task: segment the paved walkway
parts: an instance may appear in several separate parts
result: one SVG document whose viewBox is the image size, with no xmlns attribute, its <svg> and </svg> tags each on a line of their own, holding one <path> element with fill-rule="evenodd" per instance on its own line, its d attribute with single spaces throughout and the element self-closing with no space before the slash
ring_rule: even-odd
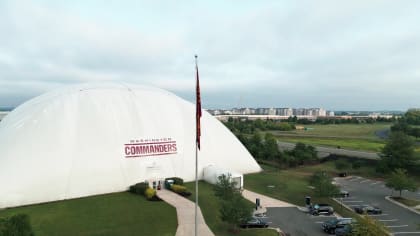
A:
<svg viewBox="0 0 420 236">
<path fill-rule="evenodd" d="M 178 227 L 176 232 L 176 236 L 191 236 L 195 234 L 195 203 L 177 194 L 165 189 L 157 191 L 157 195 L 163 200 L 176 208 L 177 214 L 178 223 Z M 202 215 L 200 207 L 198 210 L 198 236 L 215 236 L 206 224 Z"/>
<path fill-rule="evenodd" d="M 244 189 L 242 193 L 244 197 L 250 201 L 255 203 L 257 197 L 258 199 L 259 197 L 261 206 L 265 208 L 270 207 L 296 207 L 296 206 L 290 203 L 275 199 L 261 194 L 257 193 Z"/>
</svg>

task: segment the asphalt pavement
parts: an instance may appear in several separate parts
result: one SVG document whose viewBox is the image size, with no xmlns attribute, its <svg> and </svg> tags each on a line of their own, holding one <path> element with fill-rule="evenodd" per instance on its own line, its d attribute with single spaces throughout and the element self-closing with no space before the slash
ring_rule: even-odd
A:
<svg viewBox="0 0 420 236">
<path fill-rule="evenodd" d="M 270 222 L 270 227 L 279 227 L 283 231 L 293 236 L 324 236 L 328 235 L 321 229 L 321 224 L 326 221 L 335 218 L 335 216 L 313 216 L 304 212 L 300 211 L 297 207 L 284 207 L 280 208 L 267 208 L 267 217 L 264 221 Z"/>
<path fill-rule="evenodd" d="M 350 197 L 347 198 L 337 199 L 350 208 L 361 205 L 371 205 L 380 207 L 383 213 L 379 215 L 370 215 L 374 218 L 385 225 L 394 235 L 420 235 L 420 231 L 419 227 L 420 223 L 420 215 L 410 211 L 391 202 L 384 198 L 391 195 L 396 196 L 400 194 L 386 187 L 384 183 L 385 182 L 367 179 L 360 177 L 353 176 L 348 178 L 335 178 L 335 182 L 340 185 L 342 190 L 346 190 L 350 193 Z M 420 191 L 414 192 L 410 192 L 404 191 L 402 196 L 405 197 L 420 200 Z"/>
</svg>

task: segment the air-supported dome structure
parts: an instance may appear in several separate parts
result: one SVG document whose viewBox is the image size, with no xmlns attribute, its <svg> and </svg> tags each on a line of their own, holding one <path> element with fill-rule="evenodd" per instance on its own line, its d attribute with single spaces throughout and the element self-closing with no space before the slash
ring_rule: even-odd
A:
<svg viewBox="0 0 420 236">
<path fill-rule="evenodd" d="M 182 99 L 171 93 L 160 89 L 150 87 L 124 84 L 110 84 L 106 85 L 78 85 L 52 91 L 28 101 L 11 112 L 0 123 L 0 208 L 32 204 L 87 196 L 127 190 L 128 186 L 148 179 L 178 176 L 187 181 L 193 181 L 195 177 L 195 105 Z M 246 149 L 227 128 L 207 112 L 203 112 L 201 120 L 202 134 L 199 155 L 199 175 L 202 179 L 203 168 L 210 165 L 220 166 L 233 172 L 245 174 L 260 171 L 260 167 Z"/>
</svg>

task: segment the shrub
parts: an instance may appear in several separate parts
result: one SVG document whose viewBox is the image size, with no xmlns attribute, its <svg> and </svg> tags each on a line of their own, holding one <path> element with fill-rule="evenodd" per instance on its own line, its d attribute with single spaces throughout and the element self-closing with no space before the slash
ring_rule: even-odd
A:
<svg viewBox="0 0 420 236">
<path fill-rule="evenodd" d="M 146 189 L 144 193 L 145 197 L 149 200 L 152 200 L 156 195 L 156 190 L 154 189 L 149 187 L 149 188 Z"/>
<path fill-rule="evenodd" d="M 148 183 L 142 182 L 140 183 L 138 183 L 129 187 L 129 191 L 132 193 L 141 195 L 145 195 L 146 188 L 147 190 L 149 187 Z"/>
<path fill-rule="evenodd" d="M 173 180 L 174 182 L 174 184 L 179 185 L 183 185 L 184 182 L 182 178 L 176 177 L 169 177 L 171 178 L 166 178 L 165 181 L 169 180 Z"/>
<path fill-rule="evenodd" d="M 171 190 L 177 193 L 187 192 L 187 188 L 186 187 L 181 185 L 174 184 L 171 186 Z"/>
<path fill-rule="evenodd" d="M 362 162 L 360 161 L 354 161 L 352 164 L 352 168 L 354 169 L 358 169 L 362 166 Z"/>
<path fill-rule="evenodd" d="M 191 196 L 192 193 L 188 191 L 186 187 L 181 185 L 173 184 L 171 186 L 171 190 L 176 193 L 184 197 L 188 197 Z"/>
<path fill-rule="evenodd" d="M 0 235 L 10 235 L 29 236 L 33 236 L 34 234 L 31 227 L 30 222 L 29 216 L 25 214 L 19 214 L 12 216 L 9 218 L 0 219 Z"/>
<path fill-rule="evenodd" d="M 336 161 L 335 162 L 335 166 L 337 170 L 342 170 L 349 169 L 350 165 L 346 160 L 340 159 Z"/>
</svg>

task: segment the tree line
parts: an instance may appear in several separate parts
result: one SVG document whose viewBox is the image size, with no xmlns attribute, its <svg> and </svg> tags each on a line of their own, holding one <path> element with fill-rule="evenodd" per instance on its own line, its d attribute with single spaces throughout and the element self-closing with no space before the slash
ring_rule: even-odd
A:
<svg viewBox="0 0 420 236">
<path fill-rule="evenodd" d="M 278 146 L 277 141 L 274 135 L 266 132 L 264 136 L 257 132 L 252 135 L 238 134 L 237 137 L 241 142 L 248 150 L 254 158 L 258 161 L 266 161 L 270 162 L 275 163 L 280 167 L 293 167 L 309 163 L 317 162 L 317 152 L 315 147 L 301 143 L 297 143 L 293 149 L 289 150 L 281 151 Z"/>
<path fill-rule="evenodd" d="M 416 143 L 414 137 L 416 138 L 420 137 L 420 127 L 416 127 L 415 125 L 420 124 L 420 114 L 420 109 L 409 109 L 404 115 L 401 119 L 397 120 L 391 128 L 391 132 L 389 136 L 386 144 L 382 151 L 382 156 L 378 170 L 384 173 L 389 173 L 390 171 L 394 171 L 398 169 L 411 169 L 416 168 L 419 164 L 419 160 L 415 153 L 415 149 Z"/>
</svg>

